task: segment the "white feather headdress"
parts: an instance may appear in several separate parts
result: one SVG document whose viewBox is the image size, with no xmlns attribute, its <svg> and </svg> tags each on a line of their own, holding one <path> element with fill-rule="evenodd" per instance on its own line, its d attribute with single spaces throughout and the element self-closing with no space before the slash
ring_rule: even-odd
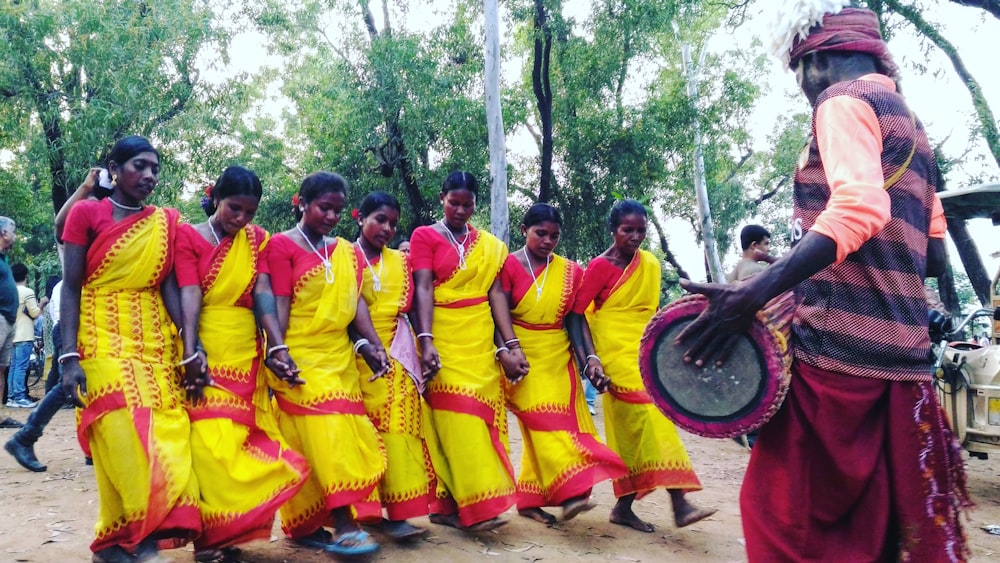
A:
<svg viewBox="0 0 1000 563">
<path fill-rule="evenodd" d="M 790 61 L 789 53 L 796 38 L 805 39 L 809 34 L 809 30 L 814 26 L 821 23 L 826 14 L 838 14 L 843 8 L 852 5 L 851 0 L 787 0 L 772 24 L 771 29 L 772 35 L 771 54 L 780 60 L 786 67 Z"/>
</svg>

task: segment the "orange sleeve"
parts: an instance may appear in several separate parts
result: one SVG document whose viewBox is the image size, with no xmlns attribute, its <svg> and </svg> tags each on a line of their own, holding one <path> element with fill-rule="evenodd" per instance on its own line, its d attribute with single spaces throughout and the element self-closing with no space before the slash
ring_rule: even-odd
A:
<svg viewBox="0 0 1000 563">
<path fill-rule="evenodd" d="M 929 237 L 943 239 L 945 236 L 947 229 L 946 219 L 944 215 L 942 203 L 936 193 L 933 198 L 931 217 L 929 229 Z"/>
<path fill-rule="evenodd" d="M 811 229 L 834 240 L 837 246 L 837 263 L 841 261 L 880 231 L 890 220 L 890 198 L 884 187 L 884 179 L 881 166 L 882 138 L 878 120 L 872 108 L 861 100 L 842 95 L 827 99 L 816 110 L 816 140 L 831 193 L 826 209 L 820 214 Z"/>
</svg>

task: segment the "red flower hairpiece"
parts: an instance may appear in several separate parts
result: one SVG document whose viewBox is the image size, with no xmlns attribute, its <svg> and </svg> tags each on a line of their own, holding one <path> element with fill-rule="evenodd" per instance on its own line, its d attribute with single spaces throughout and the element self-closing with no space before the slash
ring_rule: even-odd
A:
<svg viewBox="0 0 1000 563">
<path fill-rule="evenodd" d="M 212 197 L 212 193 L 214 189 L 214 184 L 208 184 L 205 189 L 204 194 L 205 196 L 210 198 Z"/>
<path fill-rule="evenodd" d="M 300 198 L 298 194 L 296 193 L 297 194 L 293 194 L 291 201 L 292 201 L 293 206 L 299 206 L 300 202 Z"/>
<path fill-rule="evenodd" d="M 360 218 L 360 213 L 358 208 L 353 208 L 351 214 L 352 218 L 356 220 Z"/>
</svg>

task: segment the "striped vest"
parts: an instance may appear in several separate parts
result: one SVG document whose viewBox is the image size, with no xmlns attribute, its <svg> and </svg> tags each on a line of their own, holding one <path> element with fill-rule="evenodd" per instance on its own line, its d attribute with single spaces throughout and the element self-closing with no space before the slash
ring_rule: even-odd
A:
<svg viewBox="0 0 1000 563">
<path fill-rule="evenodd" d="M 796 359 L 822 369 L 863 377 L 893 380 L 930 380 L 930 372 L 927 306 L 923 285 L 931 208 L 937 175 L 933 154 L 922 126 L 913 116 L 902 97 L 882 84 L 867 80 L 856 80 L 834 84 L 820 95 L 816 107 L 830 97 L 846 95 L 868 103 L 878 118 L 883 139 L 882 166 L 884 179 L 894 177 L 910 157 L 911 161 L 897 182 L 888 189 L 891 200 L 891 219 L 885 227 L 842 262 L 828 267 L 795 288 L 797 306 L 794 321 L 794 349 Z M 808 148 L 808 157 L 795 175 L 793 237 L 797 240 L 810 229 L 827 204 L 830 192 L 815 138 L 815 110 L 812 139 Z"/>
</svg>

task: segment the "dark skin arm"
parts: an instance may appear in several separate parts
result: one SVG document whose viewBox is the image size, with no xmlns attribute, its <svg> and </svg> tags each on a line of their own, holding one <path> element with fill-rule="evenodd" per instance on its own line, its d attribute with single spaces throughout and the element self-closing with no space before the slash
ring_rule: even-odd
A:
<svg viewBox="0 0 1000 563">
<path fill-rule="evenodd" d="M 809 231 L 796 246 L 765 270 L 739 284 L 734 285 L 697 283 L 682 279 L 681 286 L 687 291 L 704 295 L 709 299 L 709 306 L 676 337 L 675 344 L 687 347 L 684 358 L 685 362 L 693 362 L 700 367 L 713 360 L 720 367 L 729 357 L 731 339 L 749 327 L 756 313 L 772 298 L 788 290 L 834 263 L 836 259 L 836 243 L 826 236 Z"/>
<path fill-rule="evenodd" d="M 186 286 L 180 289 L 180 299 L 182 314 L 182 338 L 184 351 L 182 361 L 195 356 L 195 359 L 182 366 L 185 375 L 183 383 L 188 400 L 196 404 L 204 399 L 204 387 L 212 384 L 208 374 L 207 358 L 200 345 L 198 329 L 202 299 L 202 292 L 200 286 Z"/>
<path fill-rule="evenodd" d="M 926 277 L 931 278 L 935 278 L 939 277 L 945 273 L 947 265 L 947 253 L 944 238 L 929 238 L 928 243 L 927 256 Z"/>
<path fill-rule="evenodd" d="M 361 347 L 359 351 L 374 374 L 368 380 L 373 381 L 383 376 L 389 371 L 390 367 L 387 354 L 373 325 L 367 303 L 362 296 L 359 295 L 356 315 L 354 320 L 349 327 L 349 332 L 352 336 L 352 340 L 367 339 L 369 343 Z"/>
<path fill-rule="evenodd" d="M 90 169 L 83 183 L 69 197 L 56 215 L 54 221 L 54 227 L 56 239 L 61 241 L 66 220 L 70 210 L 76 202 L 89 198 L 97 184 L 101 168 L 95 167 Z"/>
<path fill-rule="evenodd" d="M 596 356 L 591 331 L 584 315 L 571 312 L 565 316 L 564 324 L 577 359 L 578 365 L 583 366 L 583 373 L 598 392 L 606 392 L 611 380 L 605 375 L 601 361 Z"/>
<path fill-rule="evenodd" d="M 87 247 L 66 243 L 64 251 L 63 282 L 60 306 L 60 324 L 64 333 L 61 354 L 77 353 L 80 305 L 80 295 L 85 269 Z M 81 397 L 86 397 L 86 378 L 78 358 L 70 357 L 61 362 L 63 390 L 77 407 L 84 408 Z"/>
<path fill-rule="evenodd" d="M 269 274 L 260 273 L 255 284 L 253 293 L 254 301 L 254 313 L 259 328 L 264 331 L 266 343 L 269 349 L 284 345 L 284 332 L 279 317 L 277 302 L 272 290 Z M 279 349 L 267 355 L 264 363 L 277 377 L 287 382 L 290 388 L 305 383 L 299 376 L 300 372 L 287 349 Z M 287 327 L 287 311 L 285 325 Z"/>
<path fill-rule="evenodd" d="M 507 351 L 500 350 L 498 357 L 507 378 L 513 383 L 517 383 L 527 375 L 530 367 L 524 354 L 519 342 L 505 344 L 508 340 L 516 339 L 516 335 L 513 330 L 512 318 L 510 313 L 512 298 L 508 293 L 503 290 L 500 280 L 496 279 L 490 289 L 488 297 L 495 326 L 494 340 L 497 348 L 506 347 Z"/>
<path fill-rule="evenodd" d="M 427 333 L 432 334 L 434 297 L 433 296 L 433 272 L 427 269 L 413 271 L 414 289 L 413 305 L 410 319 L 417 334 Z M 432 337 L 424 336 L 418 339 L 421 351 L 421 363 L 424 377 L 429 381 L 441 367 L 440 357 L 434 345 Z"/>
</svg>

